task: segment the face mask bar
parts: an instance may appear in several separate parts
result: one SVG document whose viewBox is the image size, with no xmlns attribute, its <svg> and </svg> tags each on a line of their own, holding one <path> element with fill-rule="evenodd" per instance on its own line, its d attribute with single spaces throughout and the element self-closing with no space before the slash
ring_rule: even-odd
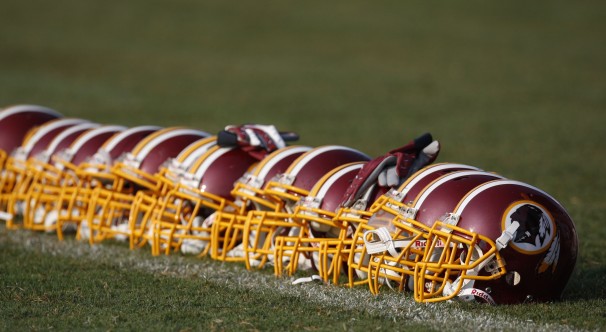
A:
<svg viewBox="0 0 606 332">
<path fill-rule="evenodd" d="M 242 249 L 244 253 L 244 259 L 247 269 L 252 269 L 253 267 L 262 268 L 267 262 L 273 262 L 274 256 L 274 247 L 277 237 L 282 236 L 295 236 L 303 229 L 301 224 L 295 222 L 291 219 L 292 214 L 288 212 L 277 212 L 252 210 L 248 212 L 244 227 L 242 238 Z"/>
<path fill-rule="evenodd" d="M 202 256 L 207 255 L 210 249 L 211 234 L 213 221 L 216 211 L 235 209 L 235 204 L 219 196 L 193 188 L 180 183 L 176 188 L 169 193 L 159 206 L 159 212 L 153 213 L 151 230 L 152 234 L 152 253 L 158 255 L 163 251 L 168 254 L 179 249 Z"/>
<path fill-rule="evenodd" d="M 52 162 L 45 162 L 41 160 L 32 159 L 29 165 L 30 172 L 33 174 L 33 178 L 26 192 L 24 202 L 23 223 L 26 228 L 37 231 L 56 232 L 57 228 L 55 208 L 57 199 L 60 195 L 62 186 L 72 186 L 78 182 L 75 171 L 76 166 L 67 161 L 69 157 L 68 152 L 64 150 L 52 158 Z"/>
<path fill-rule="evenodd" d="M 236 248 L 242 243 L 244 228 L 247 217 L 246 211 L 243 215 L 240 210 L 231 212 L 232 211 L 221 210 L 216 212 L 215 219 L 212 225 L 211 231 L 210 248 L 210 255 L 212 259 L 221 261 L 234 262 L 244 262 L 244 255 Z"/>
<path fill-rule="evenodd" d="M 369 285 L 371 290 L 377 288 L 377 286 L 371 286 L 371 279 L 378 278 L 376 271 L 382 271 L 377 269 L 376 265 L 383 261 L 379 258 L 373 258 L 367 249 L 366 242 L 366 233 L 371 232 L 380 227 L 387 227 L 389 232 L 396 232 L 392 222 L 403 208 L 404 205 L 395 198 L 398 192 L 394 190 L 384 195 L 380 196 L 371 206 L 367 211 L 362 209 L 356 210 L 355 203 L 353 209 L 341 209 L 337 215 L 338 219 L 351 220 L 355 226 L 355 231 L 350 242 L 352 242 L 347 244 L 349 249 L 347 260 L 349 286 L 352 287 L 359 285 Z M 370 277 L 370 265 L 374 260 L 375 273 Z M 382 282 L 384 279 L 373 281 L 372 282 Z"/>
<path fill-rule="evenodd" d="M 156 196 L 156 194 L 150 192 L 139 191 L 135 195 L 129 216 L 130 242 L 130 249 L 141 248 L 147 244 L 151 245 L 152 241 L 151 231 L 152 219 L 159 211 L 159 207 L 162 203 L 164 199 L 164 195 Z"/>
<path fill-rule="evenodd" d="M 217 211 L 216 217 L 213 223 L 211 233 L 210 253 L 211 258 L 222 261 L 241 262 L 245 260 L 244 252 L 242 248 L 242 244 L 249 210 L 280 212 L 283 208 L 283 202 L 274 197 L 266 196 L 262 187 L 262 180 L 255 176 L 247 173 L 236 182 L 230 194 L 236 199 L 234 201 L 236 208 L 226 209 Z"/>
<path fill-rule="evenodd" d="M 253 208 L 253 204 L 255 209 L 260 210 L 279 211 L 281 201 L 266 195 L 262 187 L 262 180 L 255 176 L 250 174 L 245 174 L 235 183 L 234 188 L 231 192 L 232 196 L 236 197 L 237 200 L 244 201 L 243 208 Z"/>
<path fill-rule="evenodd" d="M 411 227 L 406 227 L 406 229 L 401 228 L 397 228 L 395 232 L 391 233 L 385 228 L 381 228 L 365 232 L 364 237 L 365 244 L 370 256 L 368 267 L 368 282 L 371 293 L 377 295 L 381 286 L 386 285 L 390 288 L 401 291 L 412 288 L 409 282 L 412 278 L 416 264 L 423 255 L 423 245 L 425 241 L 425 234 L 419 229 L 415 229 Z M 394 287 L 393 282 L 398 286 Z"/>
<path fill-rule="evenodd" d="M 465 288 L 471 287 L 474 281 L 479 280 L 485 281 L 498 279 L 506 274 L 505 263 L 499 252 L 499 247 L 490 239 L 477 233 L 471 232 L 462 228 L 439 221 L 437 221 L 427 235 L 427 244 L 422 259 L 415 264 L 414 283 L 415 287 L 414 294 L 415 300 L 419 302 L 434 302 L 450 300 L 457 296 Z"/>
<path fill-rule="evenodd" d="M 335 268 L 333 263 L 334 259 L 334 254 L 330 252 L 329 245 L 336 246 L 338 242 L 344 240 L 348 229 L 347 225 L 335 220 L 336 213 L 319 209 L 319 201 L 308 196 L 298 202 L 292 218 L 295 222 L 300 224 L 305 231 L 301 231 L 297 237 L 281 236 L 276 239 L 275 248 L 275 261 L 274 270 L 276 276 L 282 276 L 285 271 L 287 275 L 293 275 L 299 267 L 307 267 L 312 266 L 316 269 L 323 280 L 327 281 Z M 320 228 L 325 231 L 324 237 L 319 237 L 314 234 L 314 228 L 317 232 Z"/>
<path fill-rule="evenodd" d="M 99 152 L 82 164 L 75 170 L 78 181 L 74 186 L 62 186 L 61 191 L 56 203 L 57 211 L 57 234 L 60 240 L 64 239 L 62 230 L 72 224 L 77 230 L 76 239 L 81 240 L 89 240 L 90 228 L 89 223 L 86 217 L 93 190 L 96 188 L 115 188 L 116 177 L 109 170 L 109 156 L 102 158 Z"/>
<path fill-rule="evenodd" d="M 371 256 L 361 261 L 367 261 L 367 266 L 361 266 L 355 262 L 350 262 L 351 266 L 366 272 L 371 293 L 378 294 L 380 286 L 384 284 L 399 290 L 413 289 L 416 302 L 435 302 L 449 300 L 468 292 L 463 290 L 472 287 L 475 280 L 492 280 L 497 279 L 506 273 L 505 264 L 498 251 L 507 244 L 497 244 L 487 237 L 463 229 L 445 221 L 437 220 L 431 228 L 409 217 L 407 206 L 388 197 L 376 201 L 371 210 L 375 211 L 368 225 L 363 227 L 364 251 L 355 253 L 358 257 L 365 254 Z M 383 226 L 383 235 L 377 230 Z M 396 283 L 396 288 L 391 284 Z"/>
<path fill-rule="evenodd" d="M 123 179 L 141 188 L 145 188 L 154 192 L 159 192 L 161 183 L 159 183 L 157 176 L 153 174 L 149 174 L 138 169 L 138 164 L 134 160 L 135 157 L 131 156 L 127 158 L 118 162 L 112 167 L 112 171 L 119 179 Z M 122 189 L 118 187 L 113 189 L 119 191 Z M 127 153 L 127 157 L 129 156 Z"/>
<path fill-rule="evenodd" d="M 271 196 L 275 196 L 279 200 L 286 202 L 291 202 L 295 203 L 303 197 L 306 197 L 309 193 L 308 191 L 297 187 L 292 185 L 295 181 L 295 177 L 289 174 L 284 173 L 276 176 L 270 181 L 267 184 L 264 189 L 265 195 Z"/>
<path fill-rule="evenodd" d="M 9 229 L 15 229 L 21 227 L 25 227 L 22 218 L 25 206 L 26 195 L 30 187 L 34 180 L 34 176 L 38 171 L 30 171 L 30 163 L 37 162 L 33 157 L 26 161 L 12 156 L 7 161 L 6 168 L 2 172 L 2 191 L 0 201 L 3 213 L 1 217 L 6 221 L 6 227 Z"/>
<path fill-rule="evenodd" d="M 342 207 L 338 209 L 334 218 L 334 222 L 343 228 L 342 239 L 338 240 L 327 240 L 324 248 L 321 247 L 320 255 L 331 255 L 333 258 L 331 265 L 335 268 L 332 274 L 334 284 L 340 284 L 340 280 L 341 269 L 343 269 L 347 278 L 346 286 L 353 287 L 360 284 L 366 284 L 366 276 L 362 279 L 358 278 L 359 267 L 364 264 L 359 258 L 365 256 L 365 251 L 363 243 L 361 228 L 366 229 L 368 221 L 372 214 L 372 212 L 366 210 L 366 201 L 354 204 L 351 208 Z M 328 259 L 322 258 L 326 261 Z M 354 264 L 353 268 L 351 264 Z"/>
<path fill-rule="evenodd" d="M 100 187 L 98 187 L 92 190 L 86 218 L 88 222 L 88 238 L 91 245 L 101 242 L 108 239 L 126 240 L 130 237 L 129 220 L 130 212 L 135 196 L 131 190 L 118 191 L 110 190 Z"/>
</svg>

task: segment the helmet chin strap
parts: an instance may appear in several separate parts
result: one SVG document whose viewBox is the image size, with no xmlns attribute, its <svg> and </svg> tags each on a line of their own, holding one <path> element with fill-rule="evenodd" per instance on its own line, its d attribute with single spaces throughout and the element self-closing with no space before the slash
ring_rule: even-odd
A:
<svg viewBox="0 0 606 332">
<path fill-rule="evenodd" d="M 456 298 L 466 302 L 472 302 L 480 299 L 484 302 L 495 306 L 496 303 L 489 293 L 477 288 L 473 288 L 475 280 L 464 280 L 463 285 L 459 291 Z M 517 221 L 513 221 L 495 241 L 496 245 L 498 251 L 506 247 L 513 238 L 520 225 Z M 466 271 L 466 275 L 478 275 L 479 271 L 487 267 L 487 270 L 492 268 L 488 265 L 494 262 L 494 253 L 490 257 L 485 260 L 474 269 Z M 443 292 L 444 295 L 449 295 L 456 291 L 454 286 L 460 282 L 460 277 L 451 284 L 449 281 Z M 477 246 L 475 250 L 480 250 Z"/>
<path fill-rule="evenodd" d="M 386 252 L 393 257 L 398 257 L 400 254 L 397 249 L 406 247 L 410 245 L 411 241 L 402 239 L 394 240 L 386 227 L 381 227 L 373 230 L 366 231 L 363 238 L 367 252 L 369 255 L 384 253 Z M 387 285 L 392 291 L 395 287 L 388 277 L 393 277 L 400 278 L 400 274 L 390 269 L 380 267 L 380 272 L 386 277 L 378 277 L 377 281 L 382 284 Z M 383 261 L 381 264 L 394 267 L 398 264 L 394 261 Z M 374 260 L 378 258 L 370 258 Z M 370 236 L 373 239 L 369 239 Z"/>
<path fill-rule="evenodd" d="M 499 250 L 499 251 L 507 246 L 510 241 L 512 240 L 516 233 L 520 225 L 518 221 L 513 221 L 503 232 L 500 237 L 496 239 L 497 250 Z"/>
<path fill-rule="evenodd" d="M 387 228 L 385 227 L 381 227 L 376 229 L 367 231 L 364 234 L 364 240 L 367 252 L 370 254 L 375 254 L 380 253 L 387 252 L 394 257 L 398 257 L 399 253 L 395 248 L 402 248 L 407 246 L 411 242 L 406 240 L 393 240 Z M 369 239 L 369 235 L 371 235 L 372 239 Z"/>
<path fill-rule="evenodd" d="M 446 286 L 443 291 L 443 295 L 448 296 L 457 291 L 457 288 L 459 288 L 455 298 L 464 302 L 474 302 L 480 299 L 484 302 L 493 305 L 497 304 L 496 303 L 493 298 L 485 291 L 473 287 L 476 280 L 467 279 L 462 281 L 460 276 L 453 282 L 446 282 Z M 492 256 L 485 260 L 475 268 L 466 271 L 465 275 L 478 275 L 480 271 L 494 260 L 494 253 Z M 476 246 L 475 250 L 480 251 Z M 462 282 L 462 286 L 457 286 Z M 481 256 L 478 252 L 478 257 Z"/>
</svg>

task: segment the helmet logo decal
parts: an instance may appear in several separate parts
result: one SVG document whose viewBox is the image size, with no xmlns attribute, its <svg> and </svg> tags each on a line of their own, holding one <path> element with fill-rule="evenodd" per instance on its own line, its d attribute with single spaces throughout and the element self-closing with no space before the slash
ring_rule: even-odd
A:
<svg viewBox="0 0 606 332">
<path fill-rule="evenodd" d="M 556 236 L 546 255 L 538 267 L 538 273 L 543 273 L 547 271 L 551 266 L 551 272 L 554 273 L 556 269 L 559 257 L 560 251 L 560 235 L 558 231 Z"/>
<path fill-rule="evenodd" d="M 503 216 L 502 227 L 504 231 L 514 221 L 520 224 L 510 243 L 513 248 L 520 252 L 528 254 L 537 254 L 546 250 L 552 243 L 556 235 L 556 227 L 552 216 L 542 206 L 530 201 L 518 201 L 510 205 Z"/>
</svg>

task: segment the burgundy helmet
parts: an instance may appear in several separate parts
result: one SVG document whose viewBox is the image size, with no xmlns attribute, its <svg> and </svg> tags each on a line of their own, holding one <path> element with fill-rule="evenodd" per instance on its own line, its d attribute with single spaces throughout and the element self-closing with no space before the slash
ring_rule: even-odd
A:
<svg viewBox="0 0 606 332">
<path fill-rule="evenodd" d="M 49 146 L 53 139 L 63 131 L 73 126 L 88 123 L 86 120 L 74 118 L 61 118 L 52 120 L 32 129 L 24 139 L 23 143 L 14 151 L 14 157 L 18 158 L 21 161 L 25 161 L 31 157 L 33 157 L 45 150 Z"/>
<path fill-rule="evenodd" d="M 268 212 L 260 211 L 253 211 L 244 229 L 243 242 L 242 246 L 245 252 L 247 269 L 254 265 L 261 267 L 268 261 L 272 259 L 272 252 L 275 244 L 274 240 L 279 236 L 293 234 L 300 230 L 301 224 L 292 221 L 292 215 L 298 202 L 309 195 L 312 188 L 323 176 L 340 166 L 354 162 L 368 162 L 371 158 L 358 150 L 349 147 L 334 145 L 327 145 L 314 148 L 304 153 L 291 163 L 284 173 L 278 174 L 265 185 L 264 195 L 277 203 L 278 210 Z"/>
<path fill-rule="evenodd" d="M 118 131 L 105 140 L 92 156 L 88 156 L 85 160 L 79 163 L 76 172 L 81 182 L 81 187 L 92 187 L 91 181 L 94 179 L 99 180 L 105 183 L 114 183 L 116 176 L 110 172 L 111 167 L 120 157 L 129 152 L 141 141 L 146 137 L 161 129 L 160 127 L 152 126 L 138 126 Z"/>
<path fill-rule="evenodd" d="M 30 129 L 55 119 L 62 118 L 61 114 L 49 108 L 35 105 L 15 105 L 0 110 L 0 150 L 4 151 L 7 155 L 12 153 L 13 150 L 20 146 Z"/>
<path fill-rule="evenodd" d="M 66 157 L 61 155 L 82 135 L 93 129 L 101 127 L 99 124 L 88 122 L 83 122 L 64 129 L 53 138 L 44 150 L 26 161 L 27 173 L 29 180 L 20 182 L 19 186 L 15 188 L 14 194 L 19 206 L 22 202 L 24 207 L 23 214 L 23 220 L 25 227 L 37 230 L 43 230 L 44 226 L 40 226 L 44 217 L 38 212 L 42 211 L 40 197 L 56 197 L 56 191 L 60 189 L 63 174 L 62 169 L 65 163 L 55 162 Z M 52 195 L 47 192 L 53 191 Z"/>
<path fill-rule="evenodd" d="M 69 118 L 56 118 L 58 119 L 48 121 L 39 126 L 32 128 L 24 138 L 20 146 L 13 150 L 12 154 L 7 160 L 4 166 L 4 171 L 2 172 L 0 185 L 2 193 L 11 193 L 15 187 L 20 187 L 24 179 L 27 168 L 26 164 L 27 160 L 37 155 L 46 149 L 57 135 L 66 129 L 76 125 L 86 123 L 85 120 Z"/>
<path fill-rule="evenodd" d="M 83 238 L 90 236 L 83 224 L 88 225 L 87 215 L 93 192 L 95 188 L 113 188 L 117 178 L 110 171 L 112 164 L 123 154 L 129 152 L 144 138 L 159 130 L 161 127 L 151 126 L 139 126 L 127 129 L 119 126 L 104 126 L 91 130 L 79 137 L 66 152 L 63 163 L 76 173 L 76 185 L 63 186 L 55 203 L 56 214 L 51 213 L 45 217 L 45 224 L 51 228 L 56 226 L 59 238 L 63 239 L 63 229 L 73 225 L 78 229 L 78 237 Z"/>
<path fill-rule="evenodd" d="M 90 128 L 83 131 L 64 149 L 52 154 L 52 159 L 45 163 L 33 164 L 39 173 L 33 180 L 28 191 L 29 201 L 24 216 L 25 224 L 34 229 L 50 231 L 55 230 L 57 219 L 53 210 L 57 208 L 64 187 L 75 187 L 79 185 L 78 168 L 83 162 L 91 157 L 99 148 L 106 141 L 113 135 L 126 129 L 125 127 L 113 125 L 96 126 L 90 123 L 85 123 Z M 56 139 L 64 138 L 58 142 L 54 140 L 56 146 L 60 146 L 73 137 L 71 130 L 79 127 L 75 126 L 65 130 Z M 80 129 L 73 132 L 80 132 Z"/>
<path fill-rule="evenodd" d="M 465 195 L 445 221 L 436 224 L 428 236 L 425 254 L 417 264 L 415 271 L 415 296 L 418 300 L 435 301 L 453 298 L 497 304 L 512 304 L 536 301 L 541 302 L 559 300 L 575 266 L 578 249 L 577 233 L 571 217 L 560 203 L 544 191 L 523 182 L 501 179 L 479 185 Z M 459 257 L 451 266 L 445 267 L 445 261 L 453 257 Z"/>
<path fill-rule="evenodd" d="M 291 276 L 300 267 L 312 267 L 319 272 L 322 279 L 327 281 L 332 274 L 336 281 L 340 273 L 341 259 L 334 255 L 335 250 L 327 250 L 338 246 L 338 242 L 346 239 L 348 228 L 335 219 L 337 210 L 342 206 L 343 196 L 366 162 L 362 161 L 339 166 L 325 174 L 311 189 L 308 195 L 300 200 L 295 207 L 292 217 L 292 221 L 301 226 L 301 230 L 298 235 L 277 237 L 275 245 L 275 272 L 279 275 L 286 269 Z"/>
<path fill-rule="evenodd" d="M 196 140 L 180 151 L 176 157 L 168 159 L 154 176 L 159 184 L 156 190 L 149 192 L 143 191 L 138 193 L 137 197 L 131 207 L 130 214 L 137 217 L 137 223 L 131 224 L 131 238 L 140 246 L 150 242 L 150 237 L 151 233 L 149 227 L 152 227 L 152 219 L 156 214 L 168 194 L 178 186 L 187 170 L 195 163 L 197 159 L 208 151 L 217 144 L 217 136 L 210 136 Z"/>
<path fill-rule="evenodd" d="M 148 136 L 162 129 L 161 127 L 155 126 L 138 126 L 126 129 L 115 134 L 106 141 L 103 144 L 95 154 L 95 159 L 102 164 L 110 165 L 121 156 L 133 150 L 138 143 Z"/>
<path fill-rule="evenodd" d="M 432 182 L 438 178 L 453 172 L 465 170 L 473 170 L 480 171 L 480 169 L 476 167 L 464 164 L 450 163 L 439 163 L 437 164 L 433 164 L 422 169 L 415 173 L 404 182 L 397 190 L 401 194 L 398 194 L 398 198 L 401 203 L 407 204 L 411 204 L 423 189 Z"/>
<path fill-rule="evenodd" d="M 234 199 L 231 193 L 235 182 L 259 160 L 244 150 L 237 148 L 222 148 L 216 145 L 199 158 L 195 162 L 184 176 L 183 183 L 197 189 L 202 193 L 207 193 L 231 201 Z"/>
<path fill-rule="evenodd" d="M 333 145 L 328 145 L 315 148 L 299 156 L 289 167 L 284 173 L 278 175 L 272 180 L 268 182 L 265 188 L 265 194 L 270 195 L 279 200 L 286 202 L 285 208 L 290 211 L 299 199 L 308 195 L 310 190 L 322 176 L 337 167 L 348 163 L 360 161 L 370 161 L 369 156 L 355 149 L 348 147 Z"/>
<path fill-rule="evenodd" d="M 425 242 L 421 241 L 422 234 L 432 228 L 436 222 L 444 218 L 447 213 L 451 212 L 462 197 L 477 185 L 503 177 L 492 173 L 473 169 L 464 165 L 447 164 L 442 167 L 432 167 L 441 170 L 436 172 L 423 172 L 400 187 L 401 191 L 393 191 L 388 194 L 381 204 L 372 207 L 378 207 L 370 217 L 363 233 L 357 233 L 358 237 L 363 236 L 366 251 L 374 257 L 368 261 L 370 267 L 358 266 L 359 270 L 370 273 L 368 279 L 373 293 L 378 293 L 379 286 L 387 280 L 392 280 L 399 283 L 398 288 L 413 287 L 410 276 L 412 267 L 419 256 L 419 251 L 410 250 L 410 243 L 407 239 L 415 238 L 417 247 L 422 247 Z M 433 182 L 427 179 L 433 177 Z M 363 250 L 358 255 L 364 255 Z"/>
<path fill-rule="evenodd" d="M 497 179 L 503 179 L 503 177 L 494 173 L 472 170 L 465 171 L 461 170 L 446 174 L 436 179 L 422 189 L 411 204 L 405 210 L 404 216 L 424 224 L 429 227 L 433 226 L 434 222 L 445 216 L 445 213 L 452 211 L 460 199 L 472 189 L 480 184 Z M 372 224 L 372 216 L 370 222 Z"/>
<path fill-rule="evenodd" d="M 252 169 L 237 180 L 231 193 L 237 200 L 241 201 L 244 208 L 253 208 L 257 210 L 276 210 L 276 202 L 269 200 L 264 194 L 263 189 L 267 183 L 276 176 L 285 172 L 292 163 L 300 156 L 313 148 L 306 146 L 294 146 L 289 146 L 276 150 L 263 159 Z M 253 206 L 248 205 L 253 204 Z"/>
<path fill-rule="evenodd" d="M 232 148 L 213 146 L 196 160 L 183 175 L 178 186 L 172 191 L 168 193 L 157 215 L 159 219 L 152 221 L 157 225 L 153 229 L 154 237 L 161 241 L 152 244 L 153 254 L 158 254 L 162 248 L 166 250 L 181 248 L 184 253 L 207 253 L 210 247 L 208 245 L 211 240 L 211 232 L 217 211 L 235 211 L 237 207 L 231 194 L 235 182 L 254 166 L 260 159 L 241 148 Z M 174 215 L 175 211 L 179 211 L 179 215 Z"/>
<path fill-rule="evenodd" d="M 354 162 L 337 167 L 326 174 L 314 185 L 307 196 L 301 199 L 295 208 L 293 216 L 293 220 L 304 223 L 310 238 L 336 238 L 346 235 L 341 232 L 345 230 L 338 225 L 334 219 L 337 210 L 342 206 L 344 194 L 353 180 L 366 162 Z"/>
<path fill-rule="evenodd" d="M 7 213 L 7 224 L 11 227 L 14 215 L 21 215 L 23 212 L 23 202 L 35 177 L 42 168 L 44 168 L 45 163 L 36 162 L 38 155 L 42 155 L 51 145 L 55 140 L 59 134 L 73 127 L 88 123 L 87 121 L 79 119 L 63 118 L 56 118 L 31 129 L 24 138 L 20 146 L 12 151 L 12 155 L 7 159 L 0 177 L 0 211 Z M 35 163 L 38 167 L 32 167 Z"/>
<path fill-rule="evenodd" d="M 88 130 L 80 135 L 69 147 L 60 152 L 54 161 L 57 162 L 66 164 L 71 164 L 73 168 L 77 167 L 90 158 L 113 136 L 126 130 L 127 127 L 115 125 L 105 125 Z"/>
<path fill-rule="evenodd" d="M 423 190 L 435 180 L 451 173 L 465 170 L 474 171 L 481 171 L 478 168 L 468 165 L 453 163 L 441 163 L 428 166 L 418 171 L 412 175 L 402 184 L 397 189 L 393 189 L 376 199 L 373 205 L 369 209 L 372 213 L 371 221 L 368 226 L 376 228 L 383 226 L 387 226 L 393 231 L 393 226 L 390 221 L 395 217 L 393 211 L 396 207 L 402 211 L 409 209 Z"/>
<path fill-rule="evenodd" d="M 177 156 L 186 147 L 193 142 L 199 139 L 211 136 L 210 134 L 200 130 L 178 127 L 171 127 L 156 131 L 152 134 L 147 136 L 136 145 L 131 151 L 127 153 L 116 163 L 112 169 L 112 173 L 116 174 L 119 180 L 122 179 L 136 184 L 141 187 L 151 189 L 158 185 L 157 180 L 154 176 L 166 161 Z M 124 185 L 124 181 L 120 181 L 119 188 Z"/>
<path fill-rule="evenodd" d="M 249 210 L 264 211 L 278 211 L 281 207 L 280 203 L 265 196 L 263 189 L 266 183 L 275 176 L 284 172 L 295 159 L 312 148 L 310 146 L 293 145 L 277 149 L 258 162 L 254 167 L 242 175 L 234 184 L 231 194 L 238 209 L 223 209 L 217 215 L 213 223 L 213 232 L 222 236 L 214 236 L 211 240 L 211 258 L 218 260 L 235 260 L 243 260 L 242 254 L 236 254 L 232 249 L 241 243 L 242 238 L 247 216 Z"/>
<path fill-rule="evenodd" d="M 100 124 L 88 122 L 82 122 L 64 129 L 57 134 L 46 147 L 44 150 L 34 156 L 34 158 L 37 162 L 45 164 L 51 164 L 53 157 L 69 147 L 78 137 L 87 131 L 101 126 Z"/>
<path fill-rule="evenodd" d="M 113 164 L 110 170 L 111 187 L 107 185 L 94 189 L 88 204 L 87 217 L 89 221 L 90 235 L 89 239 L 91 243 L 99 242 L 112 237 L 121 240 L 128 238 L 134 240 L 132 228 L 129 224 L 130 213 L 136 198 L 141 196 L 146 192 L 157 192 L 161 189 L 162 183 L 159 174 L 162 166 L 172 158 L 176 157 L 179 153 L 193 142 L 212 135 L 200 130 L 180 127 L 171 127 L 158 130 L 153 129 L 128 152 L 123 154 Z"/>
</svg>

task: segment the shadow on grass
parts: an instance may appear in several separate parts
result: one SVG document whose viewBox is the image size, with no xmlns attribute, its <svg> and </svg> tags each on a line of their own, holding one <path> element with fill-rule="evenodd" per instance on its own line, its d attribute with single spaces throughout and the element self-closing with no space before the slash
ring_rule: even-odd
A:
<svg viewBox="0 0 606 332">
<path fill-rule="evenodd" d="M 586 263 L 576 269 L 572 276 L 564 293 L 563 300 L 572 301 L 606 299 L 606 289 L 604 286 L 606 283 L 606 266 L 596 262 L 594 263 Z"/>
</svg>

